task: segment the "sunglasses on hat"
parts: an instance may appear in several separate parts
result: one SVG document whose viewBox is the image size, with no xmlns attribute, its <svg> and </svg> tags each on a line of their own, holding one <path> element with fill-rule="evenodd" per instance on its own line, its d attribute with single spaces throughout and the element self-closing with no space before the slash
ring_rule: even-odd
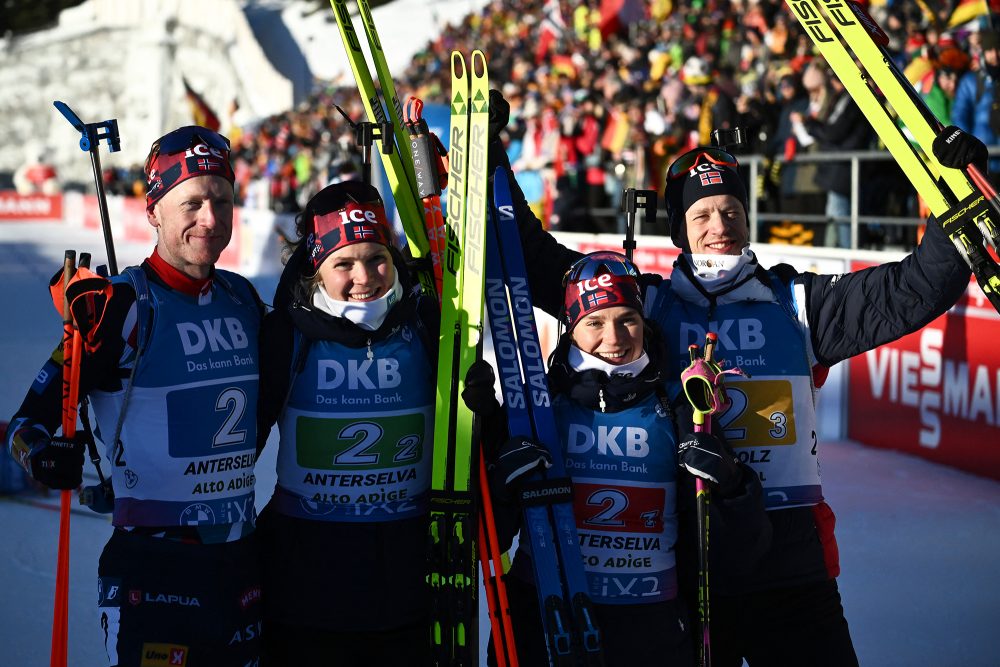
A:
<svg viewBox="0 0 1000 667">
<path fill-rule="evenodd" d="M 161 154 L 169 155 L 182 152 L 200 144 L 205 144 L 210 148 L 222 151 L 230 151 L 230 140 L 222 135 L 206 128 L 199 126 L 186 126 L 177 129 L 165 135 L 152 144 L 145 165 L 148 174 L 150 162 L 157 156 Z"/>
<path fill-rule="evenodd" d="M 673 179 L 683 177 L 700 164 L 706 162 L 721 166 L 736 168 L 740 166 L 734 156 L 720 148 L 700 148 L 686 153 L 677 158 L 668 168 L 667 179 Z"/>
<path fill-rule="evenodd" d="M 564 275 L 563 286 L 582 281 L 592 279 L 598 275 L 607 274 L 618 276 L 626 276 L 638 279 L 640 274 L 635 264 L 622 254 L 611 251 L 599 251 L 587 255 L 577 260 Z"/>
</svg>

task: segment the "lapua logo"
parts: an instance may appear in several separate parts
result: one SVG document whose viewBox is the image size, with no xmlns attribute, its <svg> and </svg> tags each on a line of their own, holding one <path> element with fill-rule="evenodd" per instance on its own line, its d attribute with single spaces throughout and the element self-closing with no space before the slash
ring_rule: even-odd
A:
<svg viewBox="0 0 1000 667">
<path fill-rule="evenodd" d="M 152 603 L 183 606 L 200 607 L 200 600 L 196 597 L 172 594 L 152 593 L 146 592 L 143 597 L 143 602 L 148 603 Z"/>
<path fill-rule="evenodd" d="M 346 364 L 333 360 L 319 360 L 317 386 L 319 390 L 337 389 L 347 383 L 348 389 L 355 390 L 360 388 L 369 389 L 389 389 L 397 387 L 401 384 L 401 376 L 399 372 L 399 362 L 394 358 L 358 361 L 349 359 Z"/>
<path fill-rule="evenodd" d="M 638 427 L 606 426 L 598 426 L 596 431 L 586 426 L 578 424 L 569 424 L 569 430 L 567 448 L 567 454 L 580 454 L 588 452 L 596 446 L 598 455 L 623 457 L 642 458 L 649 454 L 648 433 L 646 429 Z"/>
<path fill-rule="evenodd" d="M 181 322 L 176 325 L 185 354 L 188 356 L 202 353 L 207 347 L 213 352 L 237 350 L 247 348 L 249 344 L 248 338 L 239 319 L 231 317 L 203 320 L 199 323 L 193 322 Z"/>
</svg>

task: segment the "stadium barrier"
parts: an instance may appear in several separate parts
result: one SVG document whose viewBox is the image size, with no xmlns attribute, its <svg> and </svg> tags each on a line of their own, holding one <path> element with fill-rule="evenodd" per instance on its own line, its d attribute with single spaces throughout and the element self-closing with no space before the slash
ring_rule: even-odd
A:
<svg viewBox="0 0 1000 667">
<path fill-rule="evenodd" d="M 1000 369 L 1000 350 L 990 343 L 1000 339 L 1000 316 L 993 310 L 973 281 L 958 304 L 919 332 L 833 367 L 818 400 L 819 437 L 825 441 L 848 437 L 868 445 L 895 449 L 1000 480 Z M 295 216 L 240 207 L 235 213 L 233 240 L 218 264 L 249 276 L 278 274 L 281 243 L 275 229 L 290 230 Z M 904 253 L 848 250 L 781 245 L 754 244 L 755 251 L 764 267 L 785 261 L 802 271 L 837 274 L 903 258 Z M 38 214 L 0 220 L 48 220 L 59 210 L 65 223 L 100 230 L 95 196 L 69 193 L 47 207 L 39 199 L 33 204 L 9 204 L 9 210 Z M 116 238 L 152 246 L 155 233 L 146 220 L 143 200 L 113 196 L 107 199 Z M 665 236 L 639 235 L 635 259 L 642 270 L 668 275 L 679 252 Z M 621 249 L 621 237 L 614 235 L 556 233 L 558 240 L 584 253 L 600 249 Z M 540 315 L 541 339 L 550 351 L 559 332 L 554 319 Z M 683 346 L 701 341 L 680 341 Z M 718 324 L 724 334 L 727 323 Z"/>
</svg>

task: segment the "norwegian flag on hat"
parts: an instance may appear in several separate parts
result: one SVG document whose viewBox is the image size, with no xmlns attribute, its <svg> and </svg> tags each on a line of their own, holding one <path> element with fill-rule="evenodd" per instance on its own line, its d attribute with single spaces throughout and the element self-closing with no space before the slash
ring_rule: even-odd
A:
<svg viewBox="0 0 1000 667">
<path fill-rule="evenodd" d="M 210 148 L 205 144 L 197 144 L 186 151 L 170 154 L 159 153 L 154 156 L 148 166 L 147 179 L 147 209 L 152 209 L 156 202 L 172 188 L 189 178 L 216 175 L 234 183 L 234 172 L 229 160 L 229 152 Z"/>
<path fill-rule="evenodd" d="M 391 247 L 393 243 L 392 232 L 381 202 L 371 202 L 365 203 L 349 202 L 343 208 L 319 215 L 314 216 L 311 222 L 312 231 L 309 237 L 311 246 L 310 259 L 314 271 L 318 269 L 327 256 L 341 248 L 355 243 L 373 242 Z"/>
<path fill-rule="evenodd" d="M 607 292 L 603 291 L 591 292 L 585 296 L 587 308 L 594 308 L 594 307 L 607 302 L 610 298 Z"/>
<path fill-rule="evenodd" d="M 564 301 L 563 318 L 568 330 L 572 330 L 579 321 L 588 315 L 602 309 L 618 306 L 631 307 L 642 313 L 642 304 L 639 286 L 635 278 L 631 276 L 620 276 L 609 274 L 603 274 L 596 277 L 571 283 L 566 286 Z"/>
<path fill-rule="evenodd" d="M 709 171 L 700 173 L 699 175 L 702 186 L 715 185 L 723 183 L 723 177 L 721 171 Z"/>
<path fill-rule="evenodd" d="M 205 158 L 198 158 L 196 168 L 199 170 L 211 170 L 218 169 L 222 164 L 218 161 L 212 160 Z"/>
<path fill-rule="evenodd" d="M 377 232 L 370 226 L 362 224 L 357 224 L 355 225 L 346 227 L 346 236 L 348 241 L 366 241 L 376 236 Z"/>
</svg>

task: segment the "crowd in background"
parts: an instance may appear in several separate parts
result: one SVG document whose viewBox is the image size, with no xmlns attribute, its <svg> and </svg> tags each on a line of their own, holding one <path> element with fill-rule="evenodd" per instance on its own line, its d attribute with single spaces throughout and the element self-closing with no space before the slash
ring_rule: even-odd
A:
<svg viewBox="0 0 1000 667">
<path fill-rule="evenodd" d="M 633 187 L 662 191 L 664 170 L 675 155 L 693 146 L 709 144 L 711 130 L 742 127 L 747 141 L 733 152 L 765 156 L 755 186 L 761 213 L 818 214 L 841 224 L 807 224 L 773 219 L 759 230 L 762 241 L 845 246 L 849 245 L 850 163 L 807 163 L 793 160 L 809 152 L 878 150 L 877 139 L 858 109 L 814 49 L 783 0 L 655 0 L 640 3 L 644 16 L 629 23 L 608 21 L 597 0 L 496 0 L 458 25 L 450 25 L 416 55 L 396 86 L 402 95 L 415 94 L 428 103 L 447 103 L 450 85 L 449 53 L 480 48 L 488 54 L 491 80 L 511 104 L 511 120 L 506 130 L 507 148 L 525 194 L 551 228 L 575 231 L 616 231 L 622 188 Z M 998 45 L 983 4 L 953 1 L 938 11 L 934 4 L 894 0 L 870 5 L 868 9 L 890 37 L 889 51 L 943 123 L 960 125 L 991 145 L 996 144 L 1000 113 L 994 111 L 990 66 L 995 66 Z M 224 129 L 233 141 L 238 195 L 245 205 L 294 213 L 322 186 L 359 170 L 359 155 L 351 128 L 333 105 L 338 104 L 355 120 L 364 119 L 356 88 L 325 88 L 288 113 Z M 922 212 L 905 178 L 893 161 L 862 163 L 860 206 L 862 215 L 919 217 Z M 862 247 L 914 243 L 916 227 L 864 225 L 860 240 Z M 119 178 L 123 190 L 132 187 L 135 174 Z"/>
</svg>

